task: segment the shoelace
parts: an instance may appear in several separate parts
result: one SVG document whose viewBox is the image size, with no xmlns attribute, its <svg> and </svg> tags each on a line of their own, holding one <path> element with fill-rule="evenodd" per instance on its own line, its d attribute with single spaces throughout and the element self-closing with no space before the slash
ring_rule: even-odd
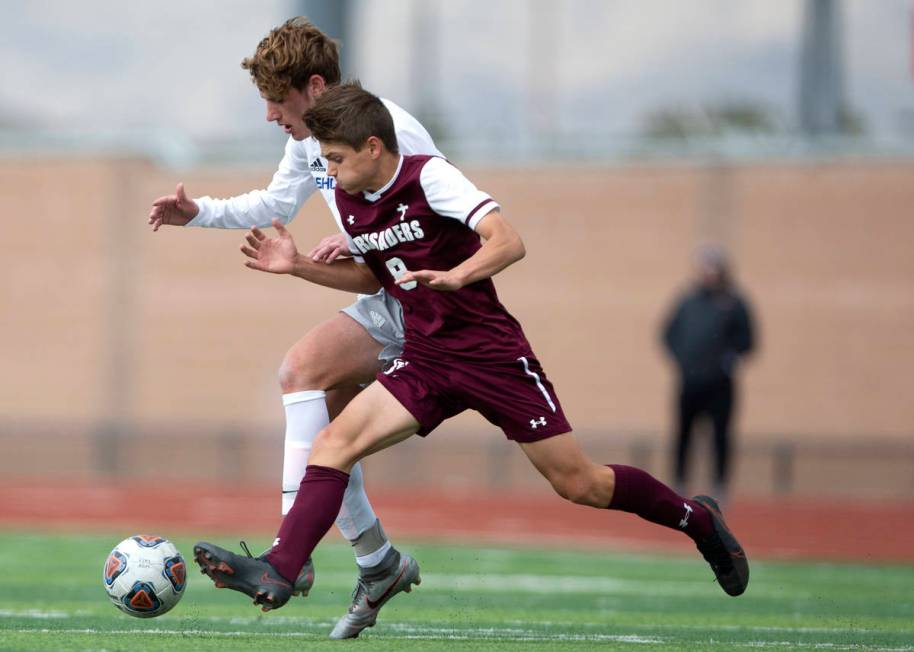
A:
<svg viewBox="0 0 914 652">
<path fill-rule="evenodd" d="M 352 594 L 352 601 L 348 610 L 350 614 L 356 609 L 362 595 L 368 592 L 368 588 L 362 577 L 358 578 L 356 586 Z"/>
<path fill-rule="evenodd" d="M 252 554 L 248 546 L 244 540 L 238 542 L 242 550 L 248 558 L 256 559 L 260 559 L 267 553 L 263 553 L 261 556 L 256 557 Z M 311 558 L 309 557 L 306 563 L 310 562 Z M 354 591 L 353 598 L 355 594 Z"/>
</svg>

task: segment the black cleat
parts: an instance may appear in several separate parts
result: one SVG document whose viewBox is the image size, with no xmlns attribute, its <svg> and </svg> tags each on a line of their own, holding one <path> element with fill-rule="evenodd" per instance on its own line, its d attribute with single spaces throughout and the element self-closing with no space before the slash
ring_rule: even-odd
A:
<svg viewBox="0 0 914 652">
<path fill-rule="evenodd" d="M 294 583 L 292 595 L 297 596 L 307 597 L 314 583 L 315 577 L 315 572 L 312 558 L 309 556 Z M 250 558 L 254 558 L 245 541 L 241 540 L 239 543 L 246 556 Z M 264 558 L 268 552 L 273 548 L 269 548 L 259 555 L 258 558 Z"/>
<path fill-rule="evenodd" d="M 194 547 L 194 558 L 200 567 L 202 573 L 210 577 L 217 588 L 229 588 L 246 594 L 266 612 L 283 606 L 293 595 L 293 585 L 278 573 L 269 562 L 259 557 L 242 556 L 206 542 L 198 542 Z"/>
<path fill-rule="evenodd" d="M 697 547 L 714 572 L 717 580 L 724 591 L 731 596 L 739 596 L 746 590 L 749 579 L 749 569 L 748 560 L 743 549 L 726 525 L 717 502 L 711 497 L 700 495 L 692 499 L 707 509 L 711 516 L 715 532 L 697 544 Z"/>
</svg>

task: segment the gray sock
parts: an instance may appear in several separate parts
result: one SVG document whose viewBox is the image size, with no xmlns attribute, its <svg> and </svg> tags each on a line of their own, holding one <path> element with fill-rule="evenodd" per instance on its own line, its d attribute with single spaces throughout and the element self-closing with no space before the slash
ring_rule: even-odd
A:
<svg viewBox="0 0 914 652">
<path fill-rule="evenodd" d="M 382 560 L 378 565 L 370 567 L 360 567 L 360 575 L 363 579 L 371 581 L 383 578 L 392 574 L 400 564 L 401 556 L 399 552 L 395 548 L 391 547 L 387 552 Z"/>
<path fill-rule="evenodd" d="M 354 540 L 349 540 L 357 557 L 363 557 L 371 554 L 379 550 L 388 540 L 387 536 L 382 527 L 379 519 L 376 519 L 375 523 L 363 532 L 358 535 Z"/>
</svg>

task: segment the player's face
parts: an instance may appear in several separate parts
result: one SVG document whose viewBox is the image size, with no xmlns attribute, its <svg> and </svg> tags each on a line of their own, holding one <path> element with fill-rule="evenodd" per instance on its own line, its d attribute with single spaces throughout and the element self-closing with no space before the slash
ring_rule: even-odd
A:
<svg viewBox="0 0 914 652">
<path fill-rule="evenodd" d="M 346 144 L 333 142 L 321 143 L 322 155 L 328 160 L 327 174 L 335 179 L 338 185 L 345 191 L 352 194 L 364 191 L 377 190 L 384 182 L 378 183 L 379 164 L 377 145 L 370 140 L 359 151 Z"/>
<path fill-rule="evenodd" d="M 282 102 L 276 102 L 266 99 L 266 121 L 275 123 L 294 139 L 300 141 L 310 136 L 310 132 L 305 125 L 303 118 L 304 113 L 314 104 L 315 99 L 311 95 L 306 87 L 302 92 L 292 87 Z"/>
</svg>

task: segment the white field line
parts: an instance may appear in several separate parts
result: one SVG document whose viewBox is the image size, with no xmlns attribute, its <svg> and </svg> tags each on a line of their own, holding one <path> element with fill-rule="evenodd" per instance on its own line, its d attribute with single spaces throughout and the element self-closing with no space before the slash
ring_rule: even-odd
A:
<svg viewBox="0 0 914 652">
<path fill-rule="evenodd" d="M 879 634 L 888 632 L 896 634 L 914 634 L 914 628 L 906 628 L 886 630 L 861 628 L 857 626 L 839 627 L 802 627 L 747 625 L 659 624 L 646 626 L 633 626 L 633 628 L 668 629 L 689 629 L 728 632 L 788 633 L 809 634 L 831 634 L 850 633 Z M 538 625 L 547 626 L 589 628 L 606 628 L 606 623 L 564 621 L 537 621 Z M 528 624 L 528 621 L 506 620 L 505 624 L 521 626 Z M 256 620 L 251 618 L 252 623 Z"/>
<path fill-rule="evenodd" d="M 477 574 L 443 574 L 433 573 L 423 574 L 420 590 L 455 592 L 518 592 L 547 595 L 552 594 L 591 594 L 605 596 L 617 595 L 621 596 L 656 595 L 671 597 L 688 597 L 705 595 L 708 590 L 720 590 L 715 587 L 709 571 L 708 582 L 688 580 L 659 582 L 575 575 L 561 575 L 547 576 L 543 575 L 483 573 Z M 778 598 L 787 596 L 793 599 L 810 599 L 815 596 L 807 592 L 763 586 L 752 586 L 752 597 Z M 352 585 L 352 575 L 342 573 L 326 573 L 318 575 L 318 583 L 326 588 Z"/>
<path fill-rule="evenodd" d="M 582 641 L 625 642 L 647 644 L 661 644 L 667 642 L 668 638 L 634 636 L 630 635 L 547 635 L 540 633 L 506 636 L 497 635 L 499 630 L 485 628 L 480 630 L 469 629 L 463 630 L 455 630 L 457 634 L 439 633 L 434 631 L 430 633 L 397 635 L 396 638 L 419 640 L 488 640 L 493 639 L 509 641 Z M 229 631 L 219 631 L 192 629 L 183 630 L 145 629 L 104 630 L 91 628 L 63 629 L 40 628 L 42 629 L 19 629 L 14 631 L 20 634 L 81 634 L 125 635 L 196 636 L 210 638 L 235 638 L 252 636 L 261 637 L 298 638 L 313 638 L 319 635 L 313 633 L 299 632 Z"/>
<path fill-rule="evenodd" d="M 72 617 L 70 613 L 63 611 L 56 610 L 46 611 L 35 609 L 18 610 L 0 609 L 0 618 L 22 618 L 45 619 L 54 619 L 67 618 Z"/>
<path fill-rule="evenodd" d="M 883 633 L 904 634 L 914 634 L 914 629 L 868 629 L 855 626 L 842 627 L 805 627 L 728 625 L 659 624 L 648 626 L 636 626 L 632 628 L 671 629 L 684 629 L 717 632 L 741 632 L 803 634 L 879 634 Z M 302 626 L 319 628 L 335 624 L 335 621 L 273 614 L 266 620 L 261 616 L 244 617 L 234 616 L 177 617 L 183 620 L 203 621 L 241 626 L 249 625 Z M 20 610 L 0 609 L 0 618 L 22 618 L 39 620 L 60 619 L 92 615 L 86 611 L 69 612 L 61 610 L 44 611 L 33 609 Z M 385 622 L 385 628 L 408 633 L 426 633 L 430 632 L 455 633 L 471 631 L 466 629 L 449 627 L 441 623 L 431 622 L 420 624 L 413 622 Z M 563 621 L 538 621 L 537 625 L 544 627 L 554 627 L 600 629 L 607 627 L 607 623 Z M 505 627 L 491 628 L 476 628 L 472 631 L 480 632 L 489 631 L 507 634 L 530 633 L 525 627 L 529 622 L 514 620 L 505 621 Z M 156 632 L 169 630 L 149 629 Z"/>
<path fill-rule="evenodd" d="M 677 642 L 669 637 L 622 635 L 590 635 L 560 634 L 550 635 L 534 632 L 514 633 L 508 636 L 499 635 L 501 630 L 491 628 L 456 630 L 451 634 L 451 629 L 426 631 L 417 628 L 418 634 L 397 634 L 397 638 L 416 640 L 494 640 L 525 642 L 612 642 L 654 645 Z M 60 629 L 41 628 L 13 630 L 18 634 L 123 635 L 194 636 L 201 636 L 209 638 L 273 637 L 286 638 L 313 638 L 315 634 L 295 632 L 234 631 L 143 629 L 101 630 L 92 628 Z M 914 652 L 914 646 L 881 647 L 865 644 L 844 644 L 789 641 L 712 641 L 702 641 L 703 645 L 714 647 L 722 646 L 726 649 L 743 648 L 781 648 L 819 650 L 886 652 Z"/>
</svg>

